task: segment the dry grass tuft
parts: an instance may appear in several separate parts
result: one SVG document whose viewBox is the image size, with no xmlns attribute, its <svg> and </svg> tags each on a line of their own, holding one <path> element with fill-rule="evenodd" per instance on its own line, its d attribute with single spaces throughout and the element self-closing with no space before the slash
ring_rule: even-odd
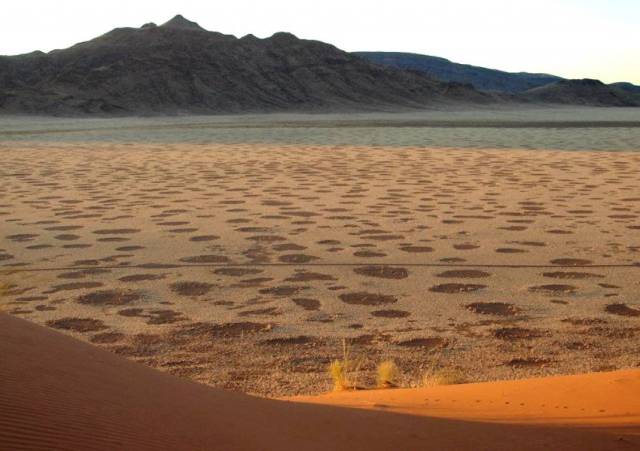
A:
<svg viewBox="0 0 640 451">
<path fill-rule="evenodd" d="M 466 382 L 464 375 L 460 372 L 452 369 L 442 370 L 430 372 L 425 373 L 422 382 L 422 387 L 426 388 L 431 387 L 446 385 L 453 385 L 462 384 Z"/>
<path fill-rule="evenodd" d="M 334 391 L 341 391 L 349 389 L 349 381 L 347 375 L 347 366 L 348 362 L 343 361 L 339 360 L 336 360 L 331 363 L 329 368 L 329 372 L 332 378 L 334 386 Z"/>
<path fill-rule="evenodd" d="M 358 388 L 357 380 L 357 376 L 363 361 L 352 361 L 349 355 L 350 350 L 346 340 L 343 339 L 342 345 L 343 347 L 343 356 L 341 360 L 334 360 L 329 367 L 329 373 L 332 378 L 334 385 L 334 391 L 354 390 Z"/>
<path fill-rule="evenodd" d="M 395 362 L 389 360 L 380 363 L 377 368 L 377 388 L 391 388 L 397 386 L 397 382 L 400 372 Z"/>
<path fill-rule="evenodd" d="M 464 374 L 457 370 L 449 368 L 444 368 L 442 361 L 445 352 L 450 351 L 450 348 L 448 349 L 441 347 L 433 356 L 429 367 L 425 373 L 423 373 L 421 378 L 418 383 L 418 386 L 423 387 L 430 387 L 446 385 L 452 385 L 463 384 L 466 382 L 466 378 Z M 452 348 L 455 342 L 456 341 L 452 341 Z"/>
</svg>

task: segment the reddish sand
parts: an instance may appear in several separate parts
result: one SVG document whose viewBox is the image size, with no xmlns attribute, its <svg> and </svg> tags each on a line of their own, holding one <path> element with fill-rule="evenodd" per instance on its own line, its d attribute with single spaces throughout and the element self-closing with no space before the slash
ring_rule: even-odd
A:
<svg viewBox="0 0 640 451">
<path fill-rule="evenodd" d="M 631 450 L 640 447 L 640 371 L 628 371 L 505 383 L 497 383 L 415 390 L 345 393 L 292 401 L 261 399 L 211 388 L 156 371 L 76 340 L 22 320 L 2 315 L 0 324 L 0 450 L 32 449 L 99 450 L 129 449 L 304 450 L 348 449 L 352 450 L 427 449 L 450 450 L 531 450 L 546 449 L 569 450 Z"/>
</svg>

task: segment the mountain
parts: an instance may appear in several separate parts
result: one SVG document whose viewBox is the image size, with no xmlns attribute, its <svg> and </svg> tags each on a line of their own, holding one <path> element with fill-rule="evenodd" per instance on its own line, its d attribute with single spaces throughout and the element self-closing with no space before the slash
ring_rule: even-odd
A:
<svg viewBox="0 0 640 451">
<path fill-rule="evenodd" d="M 559 81 L 561 77 L 545 74 L 535 74 L 523 72 L 519 73 L 513 73 L 469 65 L 455 63 L 443 58 L 431 56 L 408 53 L 382 52 L 354 52 L 354 54 L 376 64 L 425 73 L 436 79 L 473 85 L 476 89 L 491 92 L 518 93 Z"/>
<path fill-rule="evenodd" d="M 181 15 L 178 15 L 173 18 L 164 24 L 163 23 L 163 27 L 167 28 L 189 30 L 202 31 L 206 31 L 205 29 L 195 22 L 193 22 L 185 18 Z"/>
<path fill-rule="evenodd" d="M 529 90 L 519 95 L 519 98 L 528 101 L 544 103 L 575 105 L 602 106 L 618 106 L 622 107 L 631 106 L 639 106 L 640 104 L 633 99 L 631 95 L 621 89 L 607 85 L 598 80 L 586 79 L 581 80 L 563 80 L 544 86 Z"/>
<path fill-rule="evenodd" d="M 494 96 L 479 92 L 464 84 L 439 82 L 426 75 L 377 65 L 325 43 L 298 39 L 289 33 L 277 33 L 265 40 L 249 35 L 241 38 L 208 31 L 179 15 L 160 26 L 150 23 L 138 28 L 117 28 L 97 38 L 66 49 L 0 58 L 0 112 L 26 114 L 55 114 L 62 115 L 93 114 L 124 115 L 131 114 L 226 113 L 279 111 L 334 111 L 403 108 L 422 108 L 434 105 L 465 103 L 483 103 L 494 101 Z"/>
<path fill-rule="evenodd" d="M 640 86 L 634 85 L 632 83 L 624 82 L 615 83 L 608 85 L 616 90 L 621 91 L 625 95 L 630 96 L 636 103 L 640 105 Z"/>
</svg>

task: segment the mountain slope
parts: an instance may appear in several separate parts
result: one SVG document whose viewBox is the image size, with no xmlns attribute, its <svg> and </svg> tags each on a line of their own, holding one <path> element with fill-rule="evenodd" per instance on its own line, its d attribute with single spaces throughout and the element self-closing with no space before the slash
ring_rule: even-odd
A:
<svg viewBox="0 0 640 451">
<path fill-rule="evenodd" d="M 532 89 L 520 94 L 519 98 L 529 101 L 544 103 L 576 105 L 601 106 L 616 106 L 623 107 L 640 105 L 628 94 L 625 91 L 606 85 L 600 81 L 589 79 L 581 80 L 564 80 L 545 86 Z"/>
<path fill-rule="evenodd" d="M 630 96 L 636 103 L 640 105 L 640 86 L 635 85 L 631 83 L 625 82 L 619 82 L 608 85 L 618 91 L 622 91 L 623 95 Z"/>
<path fill-rule="evenodd" d="M 488 102 L 493 98 L 468 86 L 438 82 L 425 75 L 379 66 L 321 42 L 301 40 L 290 34 L 278 33 L 267 39 L 259 39 L 251 35 L 240 38 L 206 31 L 197 24 L 179 16 L 160 26 L 148 24 L 140 28 L 119 28 L 95 39 L 64 50 L 0 58 L 0 111 L 18 113 L 73 114 L 93 113 L 112 114 L 152 113 L 230 113 L 255 111 L 374 109 L 397 107 L 419 108 L 434 104 L 457 102 Z"/>
<path fill-rule="evenodd" d="M 561 77 L 546 74 L 518 73 L 512 73 L 464 64 L 455 63 L 443 58 L 409 53 L 383 52 L 355 52 L 353 53 L 374 63 L 406 70 L 411 70 L 425 73 L 434 78 L 440 80 L 471 84 L 478 90 L 511 93 L 519 93 L 536 87 L 543 86 L 561 80 Z"/>
</svg>

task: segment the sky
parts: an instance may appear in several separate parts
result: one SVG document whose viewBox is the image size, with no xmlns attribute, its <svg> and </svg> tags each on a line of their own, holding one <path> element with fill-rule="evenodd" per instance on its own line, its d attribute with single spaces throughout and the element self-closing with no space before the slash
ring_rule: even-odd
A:
<svg viewBox="0 0 640 451">
<path fill-rule="evenodd" d="M 444 57 L 457 62 L 504 70 L 549 73 L 569 78 L 596 78 L 606 82 L 627 81 L 640 84 L 640 0 L 540 0 L 536 1 L 508 0 L 396 0 L 392 1 L 360 0 L 243 0 L 223 1 L 184 0 L 176 1 L 154 0 L 2 0 L 0 22 L 0 55 L 13 55 L 37 50 L 48 51 L 91 39 L 117 27 L 138 27 L 147 22 L 164 23 L 178 13 L 208 29 L 240 37 L 250 33 L 265 38 L 280 30 L 290 32 L 301 38 L 325 41 L 347 51 L 402 51 Z"/>
</svg>

